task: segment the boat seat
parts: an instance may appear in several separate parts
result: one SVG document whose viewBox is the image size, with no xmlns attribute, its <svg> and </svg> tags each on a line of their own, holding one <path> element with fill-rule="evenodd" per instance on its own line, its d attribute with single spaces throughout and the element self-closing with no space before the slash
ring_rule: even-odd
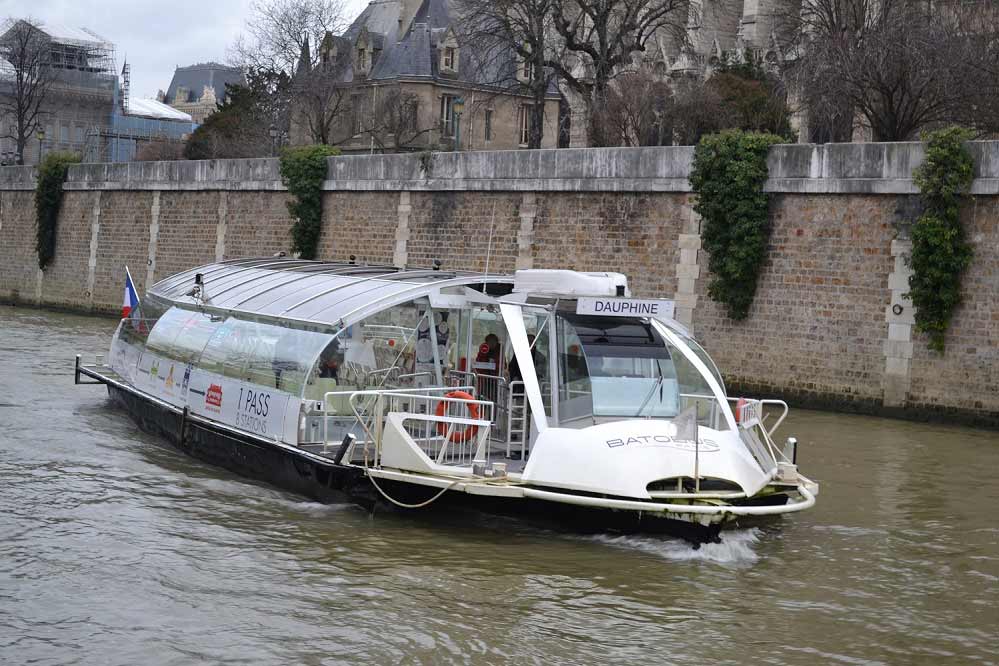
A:
<svg viewBox="0 0 999 666">
<path fill-rule="evenodd" d="M 312 400 L 321 401 L 327 392 L 345 392 L 361 390 L 358 386 L 343 384 L 332 378 L 320 378 L 313 381 L 307 388 L 306 397 Z M 349 401 L 350 396 L 348 392 L 347 394 L 332 396 L 327 403 L 327 409 L 338 415 L 348 415 L 352 413 Z"/>
</svg>

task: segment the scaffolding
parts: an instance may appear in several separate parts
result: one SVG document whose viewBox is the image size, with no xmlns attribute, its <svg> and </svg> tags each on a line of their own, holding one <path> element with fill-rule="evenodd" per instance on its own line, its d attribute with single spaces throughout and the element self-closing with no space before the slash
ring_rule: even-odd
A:
<svg viewBox="0 0 999 666">
<path fill-rule="evenodd" d="M 46 61 L 54 76 L 53 86 L 67 92 L 74 91 L 113 95 L 117 78 L 115 47 L 111 42 L 85 28 L 74 28 L 48 23 L 29 23 L 19 20 L 8 20 L 0 29 L 0 39 L 5 37 L 20 24 L 29 25 L 43 38 L 39 42 L 47 51 Z M 14 64 L 0 58 L 0 78 L 7 78 L 14 74 Z"/>
</svg>

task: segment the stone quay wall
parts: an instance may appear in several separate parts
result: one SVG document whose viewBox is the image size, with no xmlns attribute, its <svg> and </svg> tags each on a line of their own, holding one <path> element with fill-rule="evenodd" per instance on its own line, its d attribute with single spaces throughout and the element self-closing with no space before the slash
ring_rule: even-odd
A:
<svg viewBox="0 0 999 666">
<path fill-rule="evenodd" d="M 925 337 L 914 330 L 912 305 L 906 300 L 910 225 L 920 211 L 912 173 L 925 154 L 921 143 L 777 146 L 769 158 L 772 232 L 768 257 L 748 320 L 734 323 L 707 294 L 708 272 L 688 180 L 693 148 L 626 148 L 330 157 L 320 254 L 321 258 L 424 267 L 439 259 L 444 267 L 505 272 L 529 267 L 619 271 L 628 275 L 634 295 L 675 298 L 678 320 L 689 325 L 724 370 L 731 394 L 781 396 L 793 404 L 999 426 L 999 142 L 974 142 L 977 181 L 962 217 L 976 255 L 964 278 L 964 295 L 942 355 L 928 350 Z M 248 160 L 77 165 L 70 169 L 60 218 L 55 262 L 39 271 L 35 253 L 34 172 L 26 167 L 0 168 L 0 300 L 113 314 L 120 307 L 124 266 L 129 265 L 138 290 L 179 270 L 214 261 L 289 250 L 291 222 L 275 159 Z"/>
</svg>

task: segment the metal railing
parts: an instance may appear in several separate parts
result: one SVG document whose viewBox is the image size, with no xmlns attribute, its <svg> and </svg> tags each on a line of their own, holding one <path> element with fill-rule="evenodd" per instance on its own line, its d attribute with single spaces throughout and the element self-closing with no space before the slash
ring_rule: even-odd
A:
<svg viewBox="0 0 999 666">
<path fill-rule="evenodd" d="M 509 392 L 506 413 L 506 456 L 510 458 L 512 444 L 519 442 L 520 446 L 520 459 L 525 460 L 527 451 L 527 441 L 529 417 L 529 409 L 523 381 L 516 380 L 509 383 L 508 388 Z"/>
<path fill-rule="evenodd" d="M 791 462 L 780 448 L 773 441 L 773 434 L 784 420 L 789 412 L 789 407 L 785 401 L 773 399 L 752 399 L 733 397 L 727 399 L 736 404 L 736 419 L 740 428 L 746 432 L 751 441 L 757 438 L 755 434 L 759 433 L 761 442 L 765 447 L 767 452 L 775 464 L 782 462 Z M 767 429 L 765 425 L 766 420 L 770 415 L 763 410 L 765 405 L 777 406 L 782 408 L 782 412 L 772 427 Z"/>
<path fill-rule="evenodd" d="M 495 417 L 495 406 L 491 401 L 450 397 L 434 394 L 453 391 L 454 387 L 433 387 L 424 389 L 408 389 L 393 391 L 353 391 L 348 400 L 366 437 L 354 444 L 363 446 L 365 466 L 377 466 L 381 465 L 384 428 L 387 415 L 395 413 L 404 414 L 403 427 L 420 449 L 435 463 L 445 465 L 471 465 L 476 456 L 487 457 L 490 433 Z M 326 398 L 334 396 L 338 392 L 330 392 Z M 467 392 L 472 387 L 459 387 Z"/>
</svg>

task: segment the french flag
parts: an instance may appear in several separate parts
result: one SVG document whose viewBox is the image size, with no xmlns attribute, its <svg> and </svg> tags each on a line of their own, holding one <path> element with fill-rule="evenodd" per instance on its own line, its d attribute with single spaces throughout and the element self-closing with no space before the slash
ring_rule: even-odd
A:
<svg viewBox="0 0 999 666">
<path fill-rule="evenodd" d="M 122 319 L 128 317 L 133 310 L 138 306 L 139 300 L 128 268 L 126 265 L 126 280 L 124 290 L 124 295 L 122 309 Z"/>
</svg>

